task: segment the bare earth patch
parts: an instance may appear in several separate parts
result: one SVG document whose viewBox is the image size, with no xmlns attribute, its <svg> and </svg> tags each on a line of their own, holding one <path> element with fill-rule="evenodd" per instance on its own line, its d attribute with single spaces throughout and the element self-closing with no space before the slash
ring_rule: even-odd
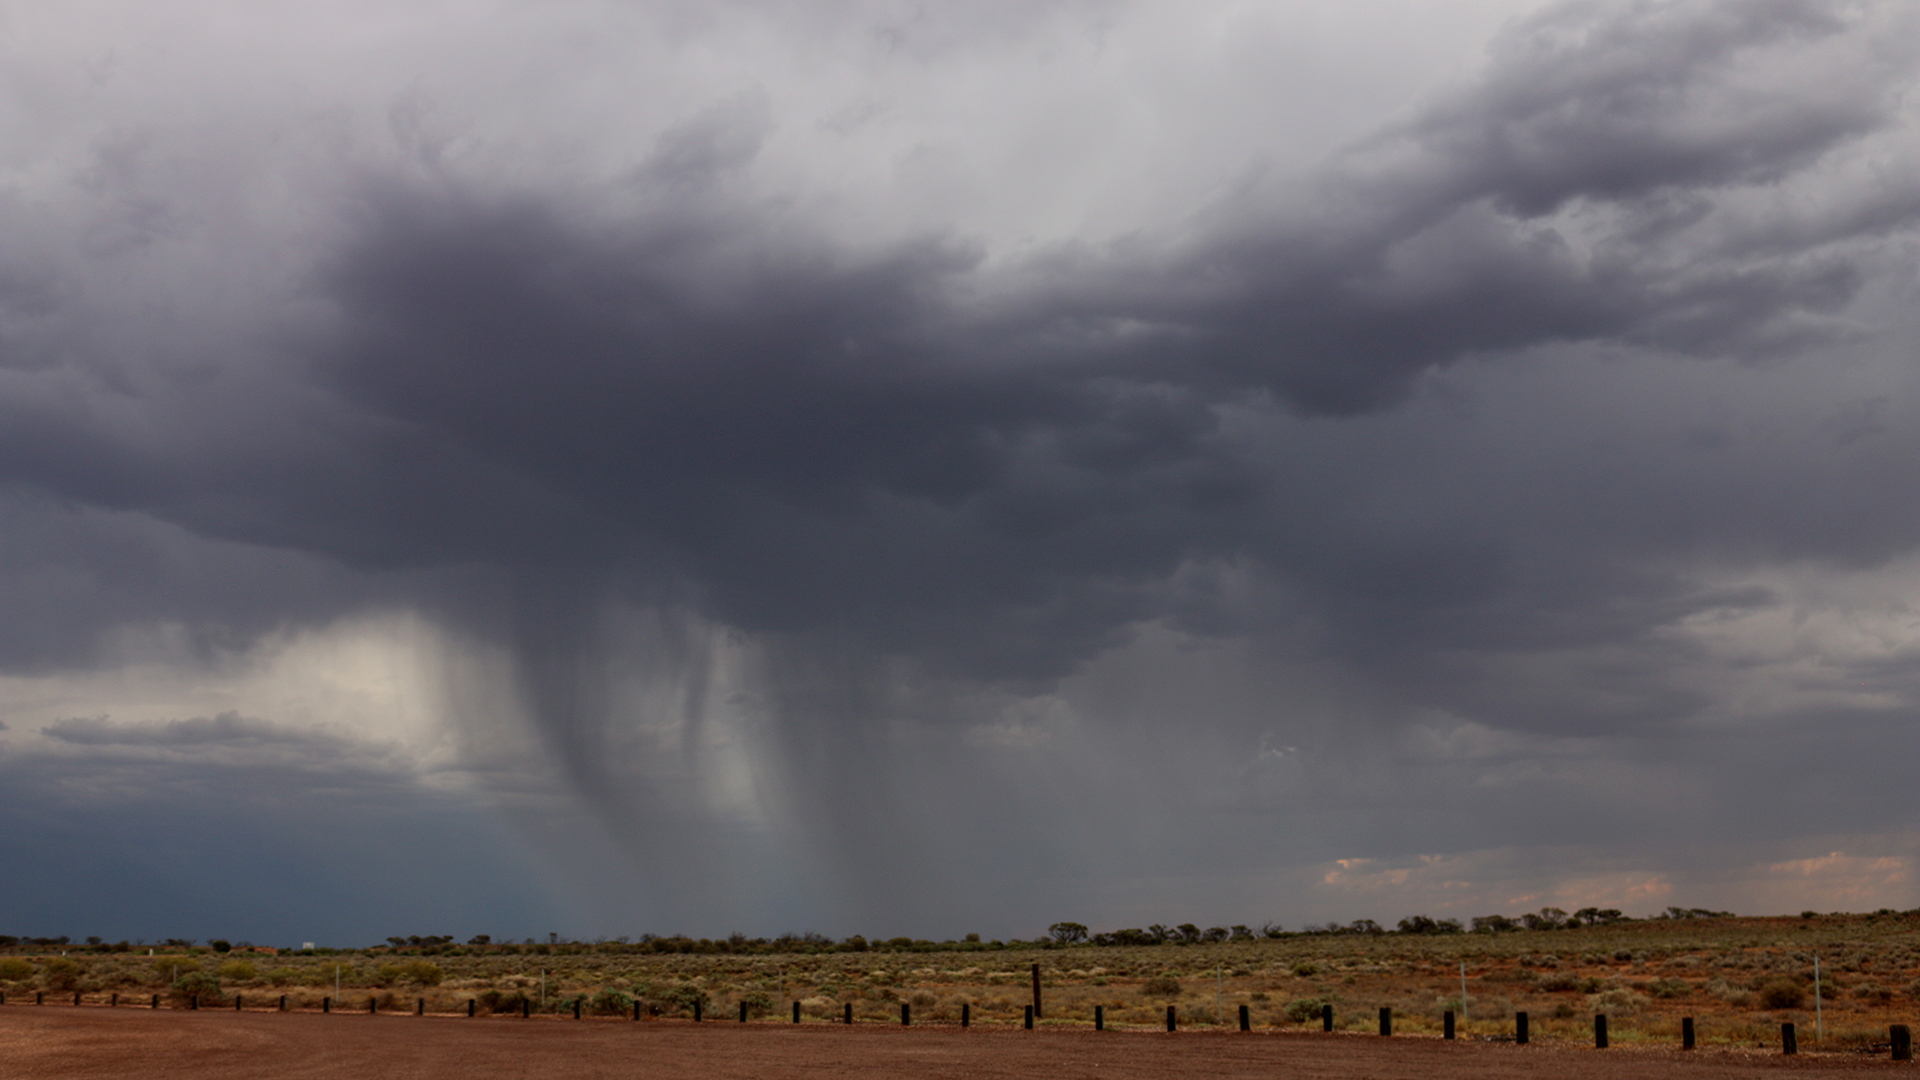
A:
<svg viewBox="0 0 1920 1080">
<path fill-rule="evenodd" d="M 40 1080 L 121 1077 L 194 1080 L 253 1078 L 552 1080 L 608 1077 L 772 1080 L 845 1076 L 1048 1080 L 1192 1077 L 1226 1080 L 1491 1077 L 1643 1080 L 1902 1071 L 1909 1066 L 1859 1054 L 1803 1054 L 1793 1057 L 1747 1050 L 1594 1049 L 1569 1043 L 1517 1045 L 1307 1032 L 1097 1032 L 1083 1028 L 934 1027 L 710 1022 L 383 1016 L 11 1006 L 0 1008 L 0 1077 Z"/>
</svg>

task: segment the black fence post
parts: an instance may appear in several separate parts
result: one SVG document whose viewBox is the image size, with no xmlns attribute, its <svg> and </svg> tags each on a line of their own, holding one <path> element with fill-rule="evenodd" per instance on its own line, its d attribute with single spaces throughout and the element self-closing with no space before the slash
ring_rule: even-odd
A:
<svg viewBox="0 0 1920 1080">
<path fill-rule="evenodd" d="M 73 1005 L 76 1007 L 80 1006 L 82 996 L 80 992 L 76 991 L 73 998 Z"/>
<path fill-rule="evenodd" d="M 368 1013 L 371 1015 L 377 1014 L 377 998 L 373 997 L 370 997 L 369 1002 Z"/>
<path fill-rule="evenodd" d="M 530 1018 L 530 1001 L 523 996 L 521 1000 L 523 1019 Z"/>
<path fill-rule="evenodd" d="M 1030 1004 L 1024 1008 L 1024 1028 L 1032 1031 L 1034 1023 L 1034 1007 Z"/>
<path fill-rule="evenodd" d="M 1443 1039 L 1448 1040 L 1456 1040 L 1456 1022 L 1454 1010 L 1446 1010 L 1443 1014 Z"/>
<path fill-rule="evenodd" d="M 581 1019 L 582 1013 L 582 998 L 576 997 L 572 1004 L 573 1018 L 577 1020 Z"/>
<path fill-rule="evenodd" d="M 287 996 L 283 994 L 279 996 L 277 1007 L 277 1011 L 283 1012 L 287 1011 Z"/>
<path fill-rule="evenodd" d="M 1380 1007 L 1379 1012 L 1379 1034 L 1384 1037 L 1391 1036 L 1392 1032 L 1392 1013 L 1390 1007 Z"/>
<path fill-rule="evenodd" d="M 242 995 L 235 993 L 235 1011 L 243 1011 L 242 999 Z"/>
<path fill-rule="evenodd" d="M 1094 1008 L 1094 1024 L 1096 1031 L 1104 1031 L 1104 1005 L 1096 1005 Z"/>
<path fill-rule="evenodd" d="M 417 1000 L 416 1013 L 417 1016 L 424 1016 L 425 1008 L 425 998 L 421 998 Z"/>
<path fill-rule="evenodd" d="M 117 1007 L 118 994 L 115 992 L 110 995 L 110 1007 Z M 4 998 L 0 995 L 0 1003 L 4 1003 Z"/>
<path fill-rule="evenodd" d="M 849 1026 L 854 1023 L 853 1008 L 852 1003 L 846 1003 L 843 1008 L 843 1023 Z"/>
<path fill-rule="evenodd" d="M 1033 1004 L 1033 1010 L 1036 1017 L 1043 1017 L 1040 969 L 1039 963 L 1034 962 L 1031 969 Z"/>
<path fill-rule="evenodd" d="M 693 1003 L 693 1020 L 696 1022 L 702 1022 L 702 1002 L 697 999 Z"/>
<path fill-rule="evenodd" d="M 641 1001 L 637 999 L 633 1001 L 632 1020 L 637 1022 L 641 1019 L 643 1006 Z"/>
<path fill-rule="evenodd" d="M 963 1002 L 961 1014 L 961 1026 L 965 1028 L 970 1026 L 970 1003 Z M 851 1015 L 851 1005 L 848 1006 L 849 1023 Z"/>
<path fill-rule="evenodd" d="M 1781 1032 L 1782 1054 L 1787 1055 L 1797 1054 L 1797 1037 L 1795 1024 L 1791 1022 L 1783 1022 L 1781 1026 Z"/>
<path fill-rule="evenodd" d="M 1682 1017 L 1681 1027 L 1683 1050 L 1695 1050 L 1696 1040 L 1694 1017 Z"/>
<path fill-rule="evenodd" d="M 745 1001 L 739 1002 L 739 1020 L 742 1024 L 748 1022 L 749 1016 L 748 1009 L 748 1005 Z"/>
<path fill-rule="evenodd" d="M 1166 1028 L 1169 1033 L 1176 1031 L 1177 1026 L 1176 1011 L 1176 1007 L 1171 1004 L 1167 1006 L 1166 1015 Z"/>
<path fill-rule="evenodd" d="M 1517 1045 L 1526 1045 L 1529 1041 L 1529 1014 L 1523 1011 L 1515 1014 L 1515 1040 Z"/>
<path fill-rule="evenodd" d="M 1594 1020 L 1594 1035 L 1596 1048 L 1607 1048 L 1608 1044 L 1607 1021 L 1605 1014 L 1596 1014 Z"/>
<path fill-rule="evenodd" d="M 37 1007 L 44 1004 L 44 991 L 36 991 L 35 996 L 35 1003 Z"/>
<path fill-rule="evenodd" d="M 474 1018 L 477 1014 L 477 1002 L 473 999 L 469 999 L 467 1010 L 468 1018 Z"/>
<path fill-rule="evenodd" d="M 1912 1060 L 1912 1045 L 1911 1032 L 1909 1026 L 1904 1024 L 1898 1024 L 1890 1026 L 1891 1060 L 1908 1061 Z"/>
<path fill-rule="evenodd" d="M 1250 1010 L 1248 1005 L 1242 1004 L 1238 1009 L 1239 1030 L 1242 1032 L 1250 1032 Z"/>
<path fill-rule="evenodd" d="M 150 1007 L 152 1009 L 157 1009 L 160 1002 L 160 995 L 155 993 L 152 997 Z"/>
<path fill-rule="evenodd" d="M 197 1011 L 198 1007 L 197 994 L 189 994 L 189 1011 Z"/>
<path fill-rule="evenodd" d="M 902 1002 L 900 1015 L 901 1017 L 901 1026 L 911 1026 L 910 1002 Z"/>
<path fill-rule="evenodd" d="M 322 1001 L 323 1013 L 330 1013 L 331 1009 L 331 1001 L 330 997 L 323 997 Z"/>
<path fill-rule="evenodd" d="M 792 1004 L 792 1022 L 797 1024 L 801 1022 L 801 1003 L 796 999 Z"/>
<path fill-rule="evenodd" d="M 1324 1032 L 1332 1032 L 1334 1028 L 1333 1006 L 1328 1003 L 1322 1005 L 1321 1016 Z"/>
</svg>

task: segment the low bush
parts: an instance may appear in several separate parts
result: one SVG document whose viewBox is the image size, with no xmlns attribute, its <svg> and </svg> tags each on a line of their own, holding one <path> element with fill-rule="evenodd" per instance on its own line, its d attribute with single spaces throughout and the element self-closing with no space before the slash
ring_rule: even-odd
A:
<svg viewBox="0 0 1920 1080">
<path fill-rule="evenodd" d="M 1650 1004 L 1650 998 L 1625 987 L 1615 987 L 1588 996 L 1586 1004 L 1589 1012 L 1624 1016 L 1633 1014 Z"/>
<path fill-rule="evenodd" d="M 1153 998 L 1176 997 L 1181 993 L 1181 986 L 1177 979 L 1170 976 L 1156 976 L 1145 981 L 1140 989 L 1143 996 Z"/>
<path fill-rule="evenodd" d="M 1655 998 L 1666 1000 L 1690 996 L 1692 989 L 1691 985 L 1684 980 L 1676 978 L 1656 979 L 1648 987 L 1649 993 Z"/>
<path fill-rule="evenodd" d="M 376 971 L 375 976 L 382 985 L 409 984 L 423 986 L 438 986 L 445 976 L 442 969 L 431 962 L 421 959 L 413 959 L 403 963 L 382 965 Z"/>
<path fill-rule="evenodd" d="M 655 1004 L 659 1011 L 668 1014 L 690 1014 L 696 1003 L 704 1009 L 708 1004 L 708 998 L 705 992 L 696 985 L 683 983 L 662 988 L 647 995 Z"/>
<path fill-rule="evenodd" d="M 61 992 L 68 992 L 76 989 L 85 969 L 78 963 L 62 957 L 50 959 L 43 964 L 41 971 L 42 984 L 49 990 Z"/>
<path fill-rule="evenodd" d="M 156 958 L 153 962 L 153 980 L 157 985 L 170 986 L 188 972 L 199 971 L 199 962 L 188 957 L 176 956 Z"/>
<path fill-rule="evenodd" d="M 250 962 L 245 960 L 230 960 L 220 966 L 218 972 L 220 978 L 230 981 L 253 981 L 257 975 L 256 967 Z"/>
<path fill-rule="evenodd" d="M 621 990 L 609 987 L 600 990 L 587 1000 L 586 1007 L 595 1015 L 624 1015 L 629 1013 L 633 1006 L 633 998 Z"/>
<path fill-rule="evenodd" d="M 0 980 L 11 982 L 18 982 L 32 978 L 36 971 L 32 964 L 25 960 L 14 957 L 0 958 Z"/>
<path fill-rule="evenodd" d="M 1763 1008 L 1779 1010 L 1802 1008 L 1806 999 L 1806 990 L 1790 979 L 1781 978 L 1767 981 L 1755 989 L 1756 999 Z"/>
<path fill-rule="evenodd" d="M 1298 999 L 1289 1002 L 1285 1009 L 1286 1018 L 1295 1023 L 1305 1023 L 1321 1016 L 1324 1008 L 1329 1002 L 1324 998 L 1315 997 Z"/>
<path fill-rule="evenodd" d="M 214 975 L 195 969 L 179 977 L 170 987 L 172 997 L 177 1000 L 195 999 L 202 1005 L 217 1003 L 220 999 L 220 982 Z"/>
<path fill-rule="evenodd" d="M 526 995 L 518 991 L 504 992 L 494 989 L 489 989 L 476 996 L 476 1000 L 480 1003 L 481 1007 L 493 1013 L 500 1014 L 520 1012 L 529 1000 Z"/>
</svg>

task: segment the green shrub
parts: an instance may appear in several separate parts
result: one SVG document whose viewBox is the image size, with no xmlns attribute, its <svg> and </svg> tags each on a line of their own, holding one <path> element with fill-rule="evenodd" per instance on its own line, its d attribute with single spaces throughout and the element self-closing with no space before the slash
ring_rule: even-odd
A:
<svg viewBox="0 0 1920 1080">
<path fill-rule="evenodd" d="M 708 1003 L 708 997 L 702 989 L 692 984 L 677 984 L 647 995 L 664 1011 L 672 1013 L 690 1013 L 696 1002 L 704 1009 Z"/>
<path fill-rule="evenodd" d="M 1312 962 L 1305 961 L 1294 964 L 1291 970 L 1294 976 L 1303 978 L 1310 977 L 1318 973 L 1320 969 Z"/>
<path fill-rule="evenodd" d="M 14 957 L 0 958 L 0 980 L 15 982 L 23 981 L 33 977 L 36 970 L 30 962 Z"/>
<path fill-rule="evenodd" d="M 1289 1002 L 1285 1009 L 1285 1015 L 1291 1021 L 1297 1023 L 1305 1023 L 1320 1017 L 1325 1006 L 1331 1003 L 1326 998 L 1314 997 L 1298 999 Z"/>
<path fill-rule="evenodd" d="M 1806 993 L 1803 987 L 1789 979 L 1782 978 L 1768 981 L 1756 989 L 1757 1002 L 1764 1008 L 1780 1010 L 1802 1008 L 1805 1002 Z"/>
<path fill-rule="evenodd" d="M 1145 981 L 1141 988 L 1142 996 L 1154 998 L 1177 997 L 1181 991 L 1181 987 L 1177 979 L 1170 976 L 1156 976 Z"/>
<path fill-rule="evenodd" d="M 53 958 L 43 964 L 41 971 L 43 985 L 49 990 L 65 992 L 75 990 L 85 969 L 79 964 L 67 958 Z"/>
<path fill-rule="evenodd" d="M 256 978 L 257 974 L 256 968 L 251 962 L 244 960 L 231 960 L 219 966 L 218 973 L 220 978 L 231 981 L 250 981 Z"/>
<path fill-rule="evenodd" d="M 403 983 L 424 986 L 438 986 L 444 976 L 443 970 L 428 960 L 414 959 L 403 963 L 382 965 L 375 970 L 375 978 L 380 985 Z"/>
<path fill-rule="evenodd" d="M 199 965 L 197 961 L 188 957 L 175 956 L 157 957 L 153 963 L 153 982 L 163 986 L 170 986 L 188 972 L 199 971 Z"/>
<path fill-rule="evenodd" d="M 1648 988 L 1653 997 L 1661 999 L 1673 999 L 1689 996 L 1692 991 L 1691 985 L 1684 980 L 1676 978 L 1658 979 L 1651 983 Z"/>
<path fill-rule="evenodd" d="M 201 1004 L 210 1004 L 220 1001 L 220 983 L 216 977 L 203 971 L 194 970 L 188 972 L 177 979 L 170 987 L 173 998 L 181 1000 L 191 997 L 196 998 Z"/>
<path fill-rule="evenodd" d="M 609 987 L 600 990 L 587 1000 L 587 1008 L 596 1015 L 623 1015 L 629 1013 L 633 1006 L 633 998 L 619 990 Z"/>
</svg>

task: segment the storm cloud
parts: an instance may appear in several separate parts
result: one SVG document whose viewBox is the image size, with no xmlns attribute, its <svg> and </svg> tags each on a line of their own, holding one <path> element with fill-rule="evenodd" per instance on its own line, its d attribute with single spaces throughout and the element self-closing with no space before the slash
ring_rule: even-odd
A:
<svg viewBox="0 0 1920 1080">
<path fill-rule="evenodd" d="M 8 756 L 106 776 L 144 754 L 155 800 L 202 783 L 272 806 L 253 769 L 286 775 L 278 815 L 363 791 L 429 832 L 457 805 L 556 888 L 500 910 L 601 931 L 1033 932 L 1047 922 L 1351 918 L 1577 899 L 1619 906 L 1907 903 L 1915 824 L 1887 746 L 1909 745 L 1920 678 L 1914 473 L 1915 25 L 1899 5 L 1752 2 L 1489 7 L 1424 46 L 1367 24 L 1092 3 L 935 15 L 852 4 L 804 21 L 769 9 L 558 6 L 542 24 L 505 8 L 436 47 L 408 20 L 291 43 L 320 16 L 241 24 L 200 70 L 76 42 L 106 32 L 82 11 L 23 68 L 0 279 L 0 665 Z M 1848 850 L 1795 894 L 1768 868 Z M 1338 77 L 1302 58 L 1299 36 L 1353 60 Z M 1282 76 L 1237 36 L 1298 65 Z M 346 57 L 377 78 L 327 74 Z"/>
</svg>

